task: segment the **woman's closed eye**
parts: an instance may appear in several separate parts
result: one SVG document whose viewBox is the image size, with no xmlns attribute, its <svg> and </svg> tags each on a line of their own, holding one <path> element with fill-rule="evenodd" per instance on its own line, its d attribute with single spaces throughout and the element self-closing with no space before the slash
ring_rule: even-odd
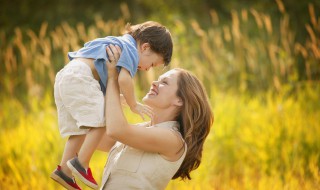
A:
<svg viewBox="0 0 320 190">
<path fill-rule="evenodd" d="M 168 84 L 167 77 L 161 78 L 161 77 L 158 79 L 159 83 L 164 84 L 168 85 L 166 84 Z"/>
<path fill-rule="evenodd" d="M 166 84 L 167 86 L 168 82 L 166 80 L 163 80 L 159 81 L 163 84 Z"/>
</svg>

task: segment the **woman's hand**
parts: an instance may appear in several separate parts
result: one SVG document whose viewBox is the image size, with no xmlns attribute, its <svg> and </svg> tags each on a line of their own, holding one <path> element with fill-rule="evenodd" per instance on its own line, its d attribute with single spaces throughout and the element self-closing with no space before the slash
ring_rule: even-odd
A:
<svg viewBox="0 0 320 190">
<path fill-rule="evenodd" d="M 109 59 L 106 63 L 108 70 L 108 79 L 117 79 L 119 74 L 118 74 L 117 70 L 116 65 L 120 57 L 121 51 L 120 47 L 119 46 L 115 46 L 111 44 L 112 45 L 107 46 L 106 51 L 108 55 Z"/>
</svg>

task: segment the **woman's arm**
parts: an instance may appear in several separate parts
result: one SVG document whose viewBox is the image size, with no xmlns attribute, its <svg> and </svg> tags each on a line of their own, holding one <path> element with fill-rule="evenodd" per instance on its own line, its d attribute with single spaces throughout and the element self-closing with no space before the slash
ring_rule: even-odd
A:
<svg viewBox="0 0 320 190">
<path fill-rule="evenodd" d="M 176 133 L 169 129 L 153 127 L 154 128 L 138 127 L 129 125 L 124 115 L 121 105 L 119 93 L 118 74 L 115 67 L 116 61 L 107 62 L 108 70 L 108 80 L 106 94 L 106 127 L 107 127 L 106 131 L 107 135 L 113 139 L 121 142 L 132 147 L 146 151 L 159 153 L 170 159 L 177 156 L 178 151 L 184 146 L 180 138 Z M 119 56 L 120 52 L 116 50 L 114 46 L 110 46 L 115 57 Z M 108 54 L 112 51 L 107 49 L 107 50 Z"/>
</svg>

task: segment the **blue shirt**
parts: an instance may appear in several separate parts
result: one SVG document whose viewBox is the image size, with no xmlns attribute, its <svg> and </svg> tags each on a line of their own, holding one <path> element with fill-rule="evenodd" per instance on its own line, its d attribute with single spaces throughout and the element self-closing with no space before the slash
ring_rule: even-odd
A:
<svg viewBox="0 0 320 190">
<path fill-rule="evenodd" d="M 127 69 L 130 73 L 132 78 L 136 73 L 139 61 L 138 51 L 137 48 L 137 44 L 133 37 L 128 34 L 124 35 L 119 37 L 109 36 L 102 38 L 98 38 L 92 41 L 85 43 L 84 47 L 76 51 L 68 53 L 68 57 L 70 61 L 74 58 L 89 58 L 94 59 L 94 64 L 100 78 L 99 84 L 100 82 L 101 89 L 105 96 L 106 91 L 107 77 L 108 79 L 107 72 L 106 61 L 108 60 L 108 56 L 106 52 L 106 47 L 111 44 L 116 45 L 120 47 L 122 51 L 119 59 L 117 65 L 120 71 L 121 67 Z"/>
</svg>

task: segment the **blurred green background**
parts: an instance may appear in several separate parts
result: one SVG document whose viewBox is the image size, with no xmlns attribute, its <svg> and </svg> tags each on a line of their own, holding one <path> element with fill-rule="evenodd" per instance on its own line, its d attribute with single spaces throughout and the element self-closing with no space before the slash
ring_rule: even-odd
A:
<svg viewBox="0 0 320 190">
<path fill-rule="evenodd" d="M 320 102 L 319 98 L 320 90 L 319 80 L 320 74 L 320 1 L 316 0 L 299 1 L 295 0 L 228 1 L 218 0 L 151 1 L 143 0 L 120 1 L 102 0 L 91 1 L 75 0 L 64 1 L 14 0 L 8 1 L 0 0 L 0 149 L 0 189 L 62 189 L 48 177 L 60 161 L 65 141 L 58 133 L 56 109 L 53 98 L 53 85 L 56 72 L 67 63 L 67 52 L 76 50 L 89 40 L 110 35 L 120 35 L 126 23 L 135 24 L 149 20 L 158 21 L 169 28 L 174 39 L 174 52 L 171 66 L 165 70 L 157 69 L 144 73 L 139 71 L 135 79 L 137 95 L 140 99 L 148 91 L 151 81 L 170 68 L 181 67 L 189 70 L 201 79 L 207 90 L 215 117 L 215 122 L 205 144 L 202 162 L 199 168 L 191 173 L 192 180 L 184 182 L 179 180 L 171 181 L 167 189 L 214 189 L 221 190 L 234 189 L 238 190 L 259 189 L 320 189 Z M 94 156 L 91 166 L 95 177 L 100 181 L 107 154 L 97 151 Z M 126 114 L 130 122 L 140 122 L 139 117 L 126 110 Z"/>
</svg>

